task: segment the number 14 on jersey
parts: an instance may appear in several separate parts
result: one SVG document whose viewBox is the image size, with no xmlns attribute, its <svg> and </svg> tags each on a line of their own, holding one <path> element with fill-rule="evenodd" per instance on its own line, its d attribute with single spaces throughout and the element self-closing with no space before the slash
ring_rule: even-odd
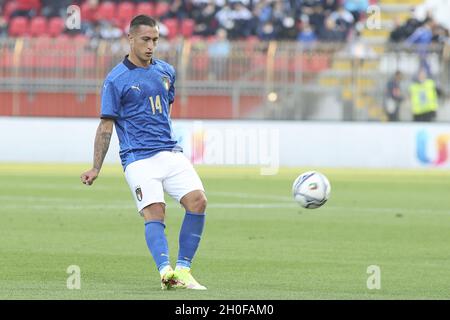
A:
<svg viewBox="0 0 450 320">
<path fill-rule="evenodd" d="M 156 97 L 150 96 L 149 98 L 152 110 L 152 113 L 155 114 L 158 109 L 160 114 L 162 113 L 162 107 L 161 102 L 160 95 L 156 95 Z"/>
</svg>

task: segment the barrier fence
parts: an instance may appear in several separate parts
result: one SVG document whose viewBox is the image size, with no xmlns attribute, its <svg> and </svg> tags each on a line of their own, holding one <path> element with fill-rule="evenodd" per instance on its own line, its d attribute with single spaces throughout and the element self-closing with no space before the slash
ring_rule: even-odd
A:
<svg viewBox="0 0 450 320">
<path fill-rule="evenodd" d="M 176 91 L 177 95 L 173 112 L 173 118 L 248 119 L 307 119 L 330 120 L 385 120 L 383 113 L 383 95 L 387 80 L 397 68 L 403 70 L 407 79 L 412 78 L 419 68 L 420 60 L 415 49 L 399 46 L 382 45 L 382 52 L 377 52 L 367 45 L 359 43 L 302 45 L 296 42 L 224 41 L 190 40 L 169 41 L 160 40 L 156 56 L 174 65 L 177 72 Z M 100 108 L 100 92 L 104 78 L 109 71 L 123 59 L 128 50 L 127 39 L 113 42 L 92 40 L 82 37 L 64 38 L 12 38 L 0 39 L 0 116 L 37 116 L 98 117 Z M 448 93 L 450 73 L 448 48 L 438 47 L 429 48 L 427 59 L 434 77 L 443 89 Z M 444 114 L 440 120 L 448 120 Z"/>
</svg>

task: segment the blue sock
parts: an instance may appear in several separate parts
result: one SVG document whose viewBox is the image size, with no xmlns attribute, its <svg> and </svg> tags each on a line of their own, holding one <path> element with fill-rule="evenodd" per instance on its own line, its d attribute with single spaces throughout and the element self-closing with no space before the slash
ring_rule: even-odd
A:
<svg viewBox="0 0 450 320">
<path fill-rule="evenodd" d="M 179 252 L 178 259 L 176 265 L 182 267 L 190 268 L 192 260 L 194 256 L 199 245 L 204 226 L 205 220 L 205 214 L 198 214 L 187 211 L 186 212 L 180 232 L 179 241 Z"/>
<path fill-rule="evenodd" d="M 166 266 L 170 265 L 167 239 L 164 232 L 165 224 L 159 221 L 147 221 L 145 224 L 145 236 L 148 247 L 152 255 L 157 267 L 159 271 Z"/>
</svg>

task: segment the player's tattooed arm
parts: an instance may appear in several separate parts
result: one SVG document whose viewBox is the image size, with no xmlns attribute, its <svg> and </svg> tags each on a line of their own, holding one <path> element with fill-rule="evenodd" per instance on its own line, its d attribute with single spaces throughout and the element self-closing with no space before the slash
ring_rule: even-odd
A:
<svg viewBox="0 0 450 320">
<path fill-rule="evenodd" d="M 94 151 L 93 168 L 99 172 L 102 166 L 105 157 L 109 147 L 114 124 L 114 120 L 110 119 L 102 119 L 97 129 L 94 145 Z"/>
<path fill-rule="evenodd" d="M 112 133 L 114 122 L 114 120 L 110 119 L 102 119 L 98 127 L 95 138 L 94 147 L 94 153 L 93 168 L 81 174 L 80 178 L 82 183 L 86 185 L 92 185 L 98 176 L 104 160 L 106 154 L 108 150 Z"/>
</svg>

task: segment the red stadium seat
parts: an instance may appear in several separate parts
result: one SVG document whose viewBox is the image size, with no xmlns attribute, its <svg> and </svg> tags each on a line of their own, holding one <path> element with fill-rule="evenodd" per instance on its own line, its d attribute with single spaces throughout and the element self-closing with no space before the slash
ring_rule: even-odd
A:
<svg viewBox="0 0 450 320">
<path fill-rule="evenodd" d="M 49 20 L 48 31 L 49 35 L 53 36 L 51 37 L 56 37 L 61 35 L 65 29 L 65 23 L 63 19 L 59 17 L 54 17 Z"/>
<path fill-rule="evenodd" d="M 134 3 L 130 2 L 123 2 L 118 5 L 117 19 L 121 22 L 127 22 L 129 23 L 135 14 L 136 9 Z"/>
<path fill-rule="evenodd" d="M 48 22 L 46 18 L 41 16 L 36 17 L 32 18 L 30 25 L 30 34 L 33 36 L 41 36 L 47 34 L 48 30 Z"/>
<path fill-rule="evenodd" d="M 167 27 L 168 31 L 167 39 L 172 39 L 177 35 L 178 31 L 178 20 L 175 18 L 170 18 L 172 19 L 167 19 L 163 21 L 163 24 Z"/>
<path fill-rule="evenodd" d="M 91 7 L 89 3 L 84 1 L 80 8 L 81 17 L 82 21 L 86 21 L 91 22 L 95 20 L 98 7 Z"/>
<path fill-rule="evenodd" d="M 96 20 L 114 21 L 116 17 L 116 7 L 115 3 L 111 2 L 104 2 L 100 4 L 96 14 Z"/>
<path fill-rule="evenodd" d="M 17 3 L 14 1 L 7 1 L 4 8 L 4 17 L 8 22 L 11 15 L 17 8 Z"/>
<path fill-rule="evenodd" d="M 37 11 L 39 10 L 41 5 L 40 0 L 16 0 L 17 4 L 17 9 L 20 10 L 31 10 L 33 9 Z"/>
<path fill-rule="evenodd" d="M 151 17 L 154 16 L 155 12 L 155 9 L 152 3 L 142 2 L 138 4 L 136 8 L 136 15 L 142 15 L 140 14 L 151 16 Z"/>
<path fill-rule="evenodd" d="M 183 36 L 184 37 L 188 38 L 192 36 L 194 31 L 195 23 L 195 21 L 191 19 L 183 19 L 181 25 L 181 32 Z"/>
<path fill-rule="evenodd" d="M 9 35 L 13 37 L 17 37 L 24 36 L 28 35 L 28 30 L 29 22 L 27 18 L 23 17 L 16 17 L 11 20 L 9 30 Z"/>
<path fill-rule="evenodd" d="M 160 18 L 166 14 L 169 10 L 170 9 L 170 5 L 168 3 L 164 2 L 160 2 L 156 3 L 155 11 L 154 15 L 158 18 Z"/>
</svg>

